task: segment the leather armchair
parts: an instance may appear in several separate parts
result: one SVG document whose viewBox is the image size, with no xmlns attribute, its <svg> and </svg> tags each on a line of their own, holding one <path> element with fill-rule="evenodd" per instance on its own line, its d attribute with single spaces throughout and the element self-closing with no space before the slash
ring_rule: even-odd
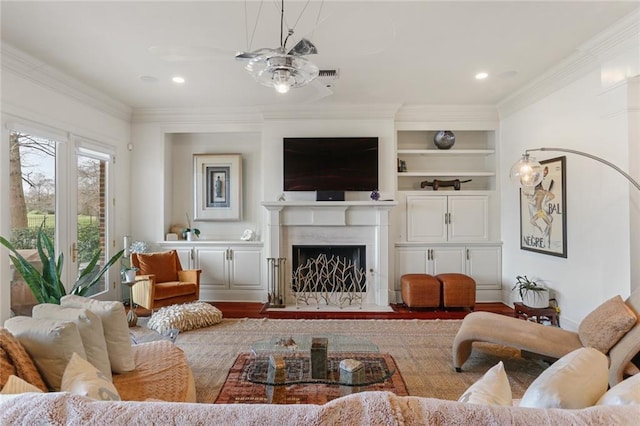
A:
<svg viewBox="0 0 640 426">
<path fill-rule="evenodd" d="M 137 268 L 136 283 L 132 288 L 131 293 L 133 303 L 152 310 L 165 306 L 199 300 L 200 270 L 183 270 L 178 256 L 175 250 L 165 252 L 153 253 L 131 253 L 131 264 Z"/>
</svg>

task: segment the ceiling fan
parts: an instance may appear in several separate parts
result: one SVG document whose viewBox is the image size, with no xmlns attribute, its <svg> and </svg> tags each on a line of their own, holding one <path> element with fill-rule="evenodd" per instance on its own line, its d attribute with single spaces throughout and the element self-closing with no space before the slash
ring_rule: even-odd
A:
<svg viewBox="0 0 640 426">
<path fill-rule="evenodd" d="M 261 48 L 254 51 L 236 53 L 235 59 L 241 61 L 246 61 L 245 69 L 252 75 L 257 82 L 265 86 L 272 87 L 279 93 L 287 93 L 290 89 L 307 85 L 317 78 L 320 71 L 318 67 L 308 60 L 305 56 L 318 53 L 317 49 L 313 43 L 307 39 L 303 38 L 292 48 L 287 51 L 286 43 L 295 31 L 289 28 L 285 38 L 284 33 L 284 0 L 282 0 L 280 15 L 280 46 L 276 48 Z"/>
</svg>

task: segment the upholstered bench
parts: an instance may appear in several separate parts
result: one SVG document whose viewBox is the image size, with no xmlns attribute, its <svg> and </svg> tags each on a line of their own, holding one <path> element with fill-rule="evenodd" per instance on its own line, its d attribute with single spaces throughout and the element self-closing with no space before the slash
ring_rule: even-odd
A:
<svg viewBox="0 0 640 426">
<path fill-rule="evenodd" d="M 436 308 L 440 307 L 441 284 L 437 279 L 430 275 L 426 274 L 406 274 L 401 276 L 401 292 L 404 303 L 410 308 L 425 308 L 429 307 Z"/>
<path fill-rule="evenodd" d="M 439 274 L 435 277 L 442 285 L 442 293 L 443 307 L 445 308 L 452 307 L 473 309 L 475 307 L 476 295 L 476 284 L 474 279 L 464 274 L 456 273 L 445 273 L 443 274 Z"/>
</svg>

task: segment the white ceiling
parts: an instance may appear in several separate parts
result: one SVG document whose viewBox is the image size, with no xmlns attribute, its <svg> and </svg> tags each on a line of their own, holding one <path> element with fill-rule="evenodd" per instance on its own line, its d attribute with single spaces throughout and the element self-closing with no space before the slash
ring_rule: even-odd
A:
<svg viewBox="0 0 640 426">
<path fill-rule="evenodd" d="M 487 2 L 473 1 L 361 1 L 311 0 L 296 26 L 290 48 L 303 36 L 310 38 L 320 52 L 308 58 L 322 69 L 339 69 L 340 77 L 332 82 L 331 95 L 319 84 L 292 90 L 284 96 L 257 84 L 234 58 L 236 51 L 248 50 L 246 33 L 252 31 L 261 1 L 108 1 L 37 2 L 1 1 L 1 40 L 133 107 L 167 108 L 230 107 L 309 103 L 324 104 L 409 104 L 494 105 L 578 49 L 583 43 L 639 7 L 638 1 L 546 1 L 532 2 L 510 1 Z M 251 48 L 278 47 L 280 41 L 279 0 L 264 0 Z M 285 20 L 293 26 L 307 2 L 289 0 L 285 2 Z M 173 75 L 185 76 L 187 83 L 180 87 L 170 81 Z M 491 77 L 480 82 L 473 77 L 478 71 L 487 71 Z M 168 60 L 163 55 L 171 49 L 185 57 Z M 141 81 L 140 76 L 154 76 L 155 82 Z M 149 51 L 154 45 L 162 54 Z M 245 5 L 249 24 L 245 26 Z"/>
</svg>

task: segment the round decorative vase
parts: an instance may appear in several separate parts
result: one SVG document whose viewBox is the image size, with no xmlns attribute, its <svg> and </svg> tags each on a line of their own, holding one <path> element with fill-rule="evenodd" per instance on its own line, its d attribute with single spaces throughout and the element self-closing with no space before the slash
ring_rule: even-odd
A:
<svg viewBox="0 0 640 426">
<path fill-rule="evenodd" d="M 186 232 L 186 237 L 187 241 L 192 241 L 193 239 L 193 233 L 191 232 Z"/>
<path fill-rule="evenodd" d="M 526 306 L 530 308 L 545 308 L 549 307 L 549 293 L 548 289 L 543 291 L 528 291 L 524 293 L 522 299 L 522 303 Z"/>
<path fill-rule="evenodd" d="M 447 130 L 443 130 L 438 132 L 434 135 L 434 142 L 435 146 L 439 149 L 450 149 L 455 143 L 455 134 L 451 131 Z"/>
<path fill-rule="evenodd" d="M 378 201 L 380 197 L 380 192 L 379 194 L 378 190 L 373 190 L 370 195 L 370 198 L 374 201 Z"/>
</svg>

